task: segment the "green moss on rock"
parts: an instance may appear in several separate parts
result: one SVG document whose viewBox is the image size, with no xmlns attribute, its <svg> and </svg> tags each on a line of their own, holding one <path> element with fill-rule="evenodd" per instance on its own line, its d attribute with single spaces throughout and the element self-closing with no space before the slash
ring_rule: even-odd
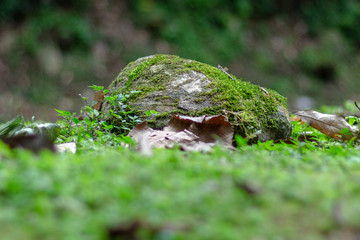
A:
<svg viewBox="0 0 360 240">
<path fill-rule="evenodd" d="M 139 59 L 127 65 L 112 83 L 109 88 L 111 95 L 115 94 L 133 91 L 141 91 L 129 99 L 129 105 L 140 113 L 142 118 L 146 119 L 145 111 L 154 110 L 161 113 L 157 118 L 148 119 L 154 128 L 162 128 L 173 114 L 183 114 L 191 116 L 210 115 L 225 115 L 233 125 L 236 133 L 249 138 L 264 141 L 272 139 L 283 139 L 289 137 L 291 133 L 291 124 L 288 118 L 286 99 L 273 90 L 260 88 L 261 87 L 239 79 L 234 76 L 230 77 L 223 71 L 215 67 L 195 61 L 186 59 L 171 55 L 154 55 Z M 110 105 L 105 102 L 102 111 L 109 111 Z"/>
</svg>

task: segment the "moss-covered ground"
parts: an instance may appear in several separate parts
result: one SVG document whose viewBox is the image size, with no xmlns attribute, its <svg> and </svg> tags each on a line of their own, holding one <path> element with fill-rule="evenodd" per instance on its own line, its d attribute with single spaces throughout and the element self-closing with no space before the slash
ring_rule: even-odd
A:
<svg viewBox="0 0 360 240">
<path fill-rule="evenodd" d="M 360 152 L 349 144 L 333 141 L 324 137 L 319 137 L 320 147 L 314 142 L 304 142 L 296 141 L 296 145 L 266 143 L 261 143 L 250 146 L 244 145 L 240 138 L 238 148 L 234 151 L 227 151 L 217 148 L 211 153 L 185 153 L 178 150 L 160 149 L 154 151 L 152 156 L 145 156 L 132 149 L 121 147 L 109 147 L 107 143 L 96 139 L 89 139 L 87 145 L 83 143 L 77 154 L 41 152 L 38 156 L 24 150 L 10 151 L 5 145 L 0 145 L 0 225 L 1 239 L 21 240 L 62 239 L 86 240 L 99 239 L 262 239 L 355 239 L 360 229 Z M 295 130 L 292 136 L 296 139 L 300 133 Z"/>
</svg>

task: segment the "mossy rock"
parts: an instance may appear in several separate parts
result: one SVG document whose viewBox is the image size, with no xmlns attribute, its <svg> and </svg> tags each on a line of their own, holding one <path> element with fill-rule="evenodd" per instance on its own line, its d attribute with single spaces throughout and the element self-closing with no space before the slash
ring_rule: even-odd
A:
<svg viewBox="0 0 360 240">
<path fill-rule="evenodd" d="M 287 139 L 291 134 L 292 128 L 287 111 L 286 99 L 273 90 L 262 88 L 228 74 L 224 71 L 212 66 L 192 60 L 185 59 L 170 55 L 154 55 L 138 59 L 125 67 L 109 87 L 109 94 L 111 95 L 136 91 L 128 100 L 129 106 L 136 111 L 142 118 L 147 120 L 150 126 L 157 129 L 161 129 L 175 113 L 190 116 L 213 115 L 225 115 L 233 125 L 235 133 L 252 140 L 266 141 L 270 140 Z M 102 106 L 102 111 L 107 112 L 112 107 L 110 103 L 105 101 Z M 152 110 L 159 112 L 157 116 L 147 117 L 145 111 Z"/>
</svg>

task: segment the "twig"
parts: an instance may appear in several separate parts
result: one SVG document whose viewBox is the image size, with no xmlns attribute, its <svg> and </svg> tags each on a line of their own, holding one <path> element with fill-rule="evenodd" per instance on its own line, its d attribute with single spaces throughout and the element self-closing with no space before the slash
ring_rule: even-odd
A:
<svg viewBox="0 0 360 240">
<path fill-rule="evenodd" d="M 225 73 L 225 74 L 233 80 L 236 81 L 227 71 L 228 69 L 225 67 L 224 69 L 222 66 L 218 65 L 218 67 L 217 65 L 218 69 Z"/>
<path fill-rule="evenodd" d="M 356 101 L 354 101 L 355 106 L 357 107 L 360 112 L 360 107 L 358 105 Z"/>
<path fill-rule="evenodd" d="M 267 90 L 265 88 L 261 87 L 260 88 L 264 93 L 268 95 L 269 94 Z"/>
</svg>

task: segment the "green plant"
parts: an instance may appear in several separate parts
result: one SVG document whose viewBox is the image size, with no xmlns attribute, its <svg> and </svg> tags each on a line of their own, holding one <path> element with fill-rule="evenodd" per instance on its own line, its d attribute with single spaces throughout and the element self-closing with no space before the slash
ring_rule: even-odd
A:
<svg viewBox="0 0 360 240">
<path fill-rule="evenodd" d="M 61 126 L 60 136 L 58 140 L 60 142 L 67 142 L 74 141 L 83 146 L 88 147 L 91 145 L 98 145 L 119 146 L 124 144 L 133 144 L 133 141 L 125 135 L 137 124 L 143 122 L 134 111 L 129 109 L 129 107 L 126 102 L 128 98 L 139 91 L 133 91 L 127 94 L 125 93 L 120 93 L 116 95 L 106 96 L 105 100 L 112 104 L 108 112 L 100 112 L 92 107 L 96 104 L 96 100 L 90 103 L 87 102 L 87 98 L 82 97 L 87 104 L 81 111 L 80 117 L 76 117 L 76 113 L 60 110 L 56 110 L 63 119 L 57 123 Z M 104 95 L 108 93 L 108 90 L 101 86 L 94 85 L 89 87 L 96 91 L 103 91 Z M 148 111 L 145 115 L 150 116 L 158 113 L 154 111 Z"/>
<path fill-rule="evenodd" d="M 130 94 L 119 93 L 116 95 L 106 96 L 105 99 L 107 101 L 111 104 L 111 108 L 108 113 L 105 113 L 111 121 L 112 125 L 114 125 L 114 130 L 121 134 L 125 134 L 129 132 L 133 126 L 143 121 L 138 116 L 135 111 L 130 109 L 127 103 L 127 99 L 134 94 L 139 93 L 139 91 L 130 91 Z"/>
<path fill-rule="evenodd" d="M 354 116 L 347 116 L 345 119 L 348 121 L 351 126 L 356 125 L 354 124 L 359 124 L 360 120 L 358 117 Z"/>
</svg>

